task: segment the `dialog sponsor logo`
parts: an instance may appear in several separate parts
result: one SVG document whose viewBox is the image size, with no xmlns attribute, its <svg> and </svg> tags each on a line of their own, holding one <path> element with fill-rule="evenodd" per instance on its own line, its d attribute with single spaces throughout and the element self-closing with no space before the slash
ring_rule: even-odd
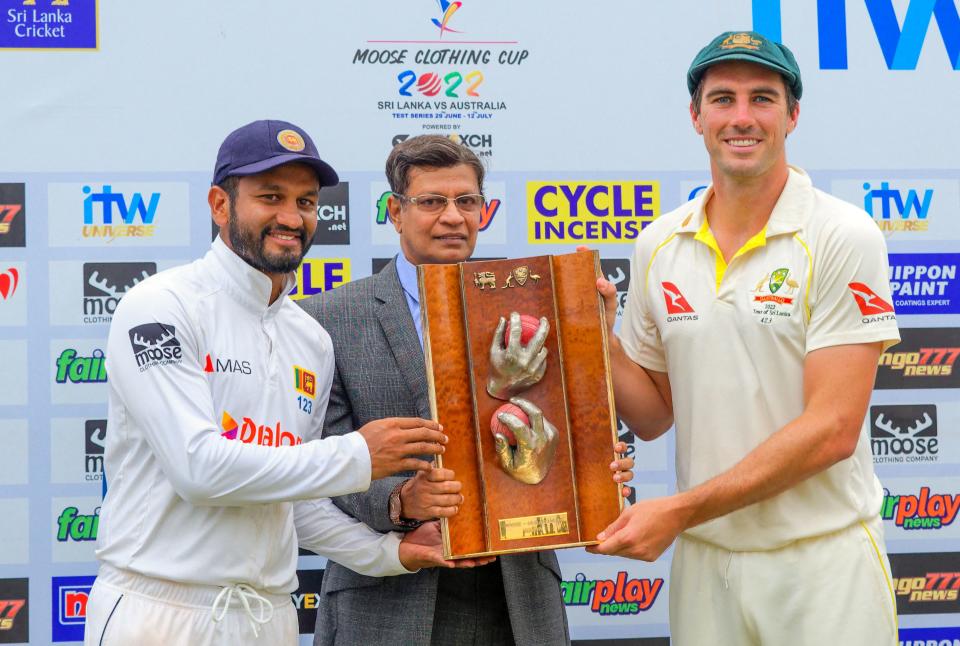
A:
<svg viewBox="0 0 960 646">
<path fill-rule="evenodd" d="M 941 442 L 938 434 L 936 405 L 879 405 L 871 406 L 869 412 L 871 447 L 875 464 L 888 463 L 938 462 Z"/>
<path fill-rule="evenodd" d="M 527 182 L 527 206 L 528 244 L 624 243 L 634 240 L 642 229 L 660 215 L 660 186 L 658 181 L 640 182 Z"/>
<path fill-rule="evenodd" d="M 594 613 L 602 615 L 635 615 L 648 610 L 653 606 L 663 587 L 664 579 L 640 579 L 630 578 L 626 571 L 618 571 L 614 579 L 587 579 L 583 573 L 578 573 L 573 580 L 561 582 L 561 592 L 564 604 L 568 606 L 586 606 Z"/>
<path fill-rule="evenodd" d="M 889 276 L 894 305 L 898 314 L 960 314 L 960 282 L 957 278 L 957 268 L 960 263 L 960 254 L 946 253 L 936 254 L 889 254 Z"/>
<path fill-rule="evenodd" d="M 72 642 L 83 641 L 89 595 L 96 578 L 95 576 L 66 576 L 52 578 L 52 642 Z"/>
<path fill-rule="evenodd" d="M 296 271 L 296 283 L 288 297 L 295 301 L 328 291 L 347 283 L 351 281 L 351 258 L 327 258 L 323 259 L 311 258 L 305 258 Z"/>
<path fill-rule="evenodd" d="M 955 388 L 960 386 L 960 375 L 955 367 L 960 351 L 960 328 L 900 328 L 901 342 L 893 346 L 879 357 L 875 389 L 927 388 Z"/>
<path fill-rule="evenodd" d="M 279 421 L 273 426 L 258 423 L 248 417 L 242 417 L 239 423 L 229 412 L 223 411 L 221 418 L 221 437 L 230 440 L 236 440 L 248 444 L 255 444 L 263 446 L 291 446 L 301 444 L 303 439 L 290 432 L 281 430 L 281 425 Z"/>
</svg>

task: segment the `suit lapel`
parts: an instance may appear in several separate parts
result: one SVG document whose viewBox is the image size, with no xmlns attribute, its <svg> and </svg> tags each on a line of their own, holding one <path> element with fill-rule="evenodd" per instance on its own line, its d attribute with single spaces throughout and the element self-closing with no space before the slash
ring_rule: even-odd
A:
<svg viewBox="0 0 960 646">
<path fill-rule="evenodd" d="M 424 358 L 423 353 L 404 293 L 396 273 L 396 259 L 392 259 L 375 277 L 374 295 L 377 301 L 376 313 L 393 356 L 415 400 L 419 417 L 430 418 L 430 412 Z"/>
</svg>

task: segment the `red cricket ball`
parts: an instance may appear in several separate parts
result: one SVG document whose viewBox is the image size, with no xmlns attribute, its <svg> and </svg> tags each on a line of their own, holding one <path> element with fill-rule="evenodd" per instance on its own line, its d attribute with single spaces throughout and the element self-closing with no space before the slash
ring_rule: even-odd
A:
<svg viewBox="0 0 960 646">
<path fill-rule="evenodd" d="M 516 416 L 520 421 L 529 426 L 529 419 L 525 412 L 514 404 L 508 403 L 496 409 L 492 416 L 490 424 L 491 433 L 495 435 L 499 433 L 505 436 L 508 442 L 512 446 L 516 446 L 517 442 L 516 438 L 511 430 L 498 419 L 499 413 L 510 413 Z"/>
<path fill-rule="evenodd" d="M 539 318 L 525 314 L 520 314 L 520 324 L 521 328 L 520 339 L 521 345 L 526 345 L 534 335 L 539 327 L 540 323 Z M 509 318 L 504 330 L 503 341 L 503 346 L 506 347 L 509 343 L 509 336 L 511 327 Z"/>
</svg>

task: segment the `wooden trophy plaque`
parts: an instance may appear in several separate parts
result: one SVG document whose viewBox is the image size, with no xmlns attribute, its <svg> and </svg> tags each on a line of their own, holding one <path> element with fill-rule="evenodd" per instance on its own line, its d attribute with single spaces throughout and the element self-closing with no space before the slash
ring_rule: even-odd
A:
<svg viewBox="0 0 960 646">
<path fill-rule="evenodd" d="M 596 290 L 600 259 L 595 251 L 572 254 L 418 267 L 423 337 L 432 413 L 450 439 L 439 465 L 453 470 L 463 486 L 464 501 L 458 514 L 441 522 L 445 558 L 460 558 L 589 545 L 621 512 L 623 501 L 610 470 L 617 429 L 611 384 L 603 303 Z M 546 368 L 536 382 L 493 397 L 488 388 L 492 376 L 502 374 L 503 354 L 510 344 L 507 333 L 496 334 L 499 320 L 509 321 L 512 312 L 522 315 L 529 328 L 522 339 L 533 335 L 543 317 L 550 327 L 542 346 L 546 351 Z M 496 414 L 510 396 L 521 398 L 523 411 L 533 410 L 522 433 L 508 434 L 510 447 L 501 441 L 499 455 L 493 427 L 504 433 Z M 499 343 L 500 359 L 492 358 L 492 344 Z M 541 411 L 543 424 L 538 426 L 536 411 Z M 518 348 L 515 333 L 512 348 Z"/>
</svg>

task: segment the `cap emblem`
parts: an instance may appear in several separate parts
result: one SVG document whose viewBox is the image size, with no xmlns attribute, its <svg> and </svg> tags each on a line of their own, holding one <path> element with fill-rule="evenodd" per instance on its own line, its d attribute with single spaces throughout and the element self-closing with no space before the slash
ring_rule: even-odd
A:
<svg viewBox="0 0 960 646">
<path fill-rule="evenodd" d="M 749 33 L 737 33 L 731 35 L 724 39 L 720 45 L 720 49 L 732 49 L 741 48 L 753 50 L 759 49 L 762 44 L 762 41 L 752 38 Z"/>
<path fill-rule="evenodd" d="M 304 150 L 305 144 L 303 137 L 295 131 L 290 129 L 281 130 L 277 135 L 277 142 L 284 148 L 293 152 L 300 152 Z"/>
</svg>

